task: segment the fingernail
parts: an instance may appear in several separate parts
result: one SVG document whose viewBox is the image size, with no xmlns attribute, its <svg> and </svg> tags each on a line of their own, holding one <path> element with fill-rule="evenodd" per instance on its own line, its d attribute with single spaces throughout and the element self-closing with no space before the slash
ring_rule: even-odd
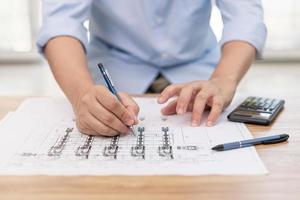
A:
<svg viewBox="0 0 300 200">
<path fill-rule="evenodd" d="M 177 111 L 178 114 L 183 114 L 183 109 L 181 108 L 180 107 Z"/>
<path fill-rule="evenodd" d="M 134 116 L 134 122 L 137 123 L 138 123 L 138 119 L 137 116 Z"/>
<path fill-rule="evenodd" d="M 164 97 L 163 99 L 163 97 L 159 97 L 158 100 L 159 103 L 163 102 Z"/>
<path fill-rule="evenodd" d="M 134 120 L 131 118 L 126 119 L 125 121 L 127 125 L 131 125 L 134 124 Z"/>
<path fill-rule="evenodd" d="M 213 125 L 213 124 L 210 120 L 209 123 L 208 121 L 206 125 L 209 127 L 212 127 Z"/>
<path fill-rule="evenodd" d="M 138 121 L 137 117 L 133 111 L 130 111 L 131 118 L 132 118 L 134 122 L 138 122 Z"/>
<path fill-rule="evenodd" d="M 197 121 L 192 121 L 192 124 L 190 124 L 194 127 L 198 126 L 198 125 Z"/>
</svg>

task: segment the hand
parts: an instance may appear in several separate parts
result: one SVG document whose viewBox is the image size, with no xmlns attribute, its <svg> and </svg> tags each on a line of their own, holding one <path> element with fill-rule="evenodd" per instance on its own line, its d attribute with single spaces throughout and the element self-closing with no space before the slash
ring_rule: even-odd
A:
<svg viewBox="0 0 300 200">
<path fill-rule="evenodd" d="M 212 79 L 207 81 L 195 81 L 187 83 L 181 84 L 174 84 L 169 86 L 163 91 L 158 99 L 158 103 L 164 103 L 168 101 L 171 97 L 177 96 L 178 98 L 174 100 L 161 110 L 163 115 L 182 114 L 188 111 L 192 111 L 192 126 L 199 126 L 200 124 L 204 109 L 207 107 L 211 107 L 206 123 L 207 126 L 213 126 L 217 120 L 224 108 L 226 108 L 231 102 L 235 92 L 236 84 L 229 81 L 218 79 Z"/>
<path fill-rule="evenodd" d="M 122 103 L 118 101 L 116 97 L 104 86 L 93 86 L 78 99 L 75 105 L 73 105 L 76 117 L 76 124 L 80 132 L 90 135 L 95 135 L 112 136 L 117 135 L 121 133 L 128 133 L 129 131 L 128 125 L 129 126 L 137 123 L 138 121 L 136 117 L 139 111 L 139 108 L 135 101 L 127 94 L 123 93 L 119 93 Z"/>
</svg>

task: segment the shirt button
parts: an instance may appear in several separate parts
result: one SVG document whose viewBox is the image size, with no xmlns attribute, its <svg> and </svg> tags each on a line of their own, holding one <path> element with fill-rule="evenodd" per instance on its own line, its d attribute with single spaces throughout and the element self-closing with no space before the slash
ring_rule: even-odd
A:
<svg viewBox="0 0 300 200">
<path fill-rule="evenodd" d="M 163 52 L 165 53 L 161 53 L 160 58 L 163 60 L 169 59 L 167 58 L 169 57 L 167 53 Z"/>
<path fill-rule="evenodd" d="M 157 24 L 161 24 L 163 22 L 163 18 L 159 16 L 157 16 L 155 20 Z"/>
</svg>

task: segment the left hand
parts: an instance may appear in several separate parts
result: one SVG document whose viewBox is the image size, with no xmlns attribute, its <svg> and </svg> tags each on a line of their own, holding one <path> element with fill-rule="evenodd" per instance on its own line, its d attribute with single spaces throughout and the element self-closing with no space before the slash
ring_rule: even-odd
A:
<svg viewBox="0 0 300 200">
<path fill-rule="evenodd" d="M 210 112 L 207 119 L 206 124 L 208 126 L 213 126 L 222 112 L 231 102 L 235 92 L 237 84 L 226 80 L 216 78 L 206 81 L 195 81 L 187 83 L 179 84 L 173 84 L 167 87 L 161 94 L 158 99 L 158 103 L 162 104 L 168 101 L 172 97 L 176 96 L 178 97 L 161 110 L 162 114 L 166 115 L 179 114 L 183 114 L 188 111 L 192 111 L 192 126 L 200 126 L 201 118 L 206 107 L 210 107 Z"/>
</svg>

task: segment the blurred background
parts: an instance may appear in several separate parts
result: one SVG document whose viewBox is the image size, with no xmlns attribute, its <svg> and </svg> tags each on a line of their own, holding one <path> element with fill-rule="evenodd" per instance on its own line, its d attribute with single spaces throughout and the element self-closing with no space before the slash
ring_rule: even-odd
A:
<svg viewBox="0 0 300 200">
<path fill-rule="evenodd" d="M 0 3 L 0 22 L 1 26 L 0 31 L 0 96 L 60 96 L 62 93 L 57 85 L 45 60 L 38 54 L 35 46 L 35 42 L 41 23 L 41 0 L 2 0 Z M 277 92 L 293 93 L 297 92 L 297 80 L 300 76 L 300 0 L 285 0 L 283 5 L 282 0 L 262 0 L 265 12 L 265 20 L 268 30 L 268 36 L 262 61 L 257 60 L 239 86 L 239 91 L 244 92 L 257 92 L 276 89 Z M 211 25 L 218 39 L 220 39 L 222 28 L 222 20 L 218 10 L 214 5 L 211 20 Z M 255 77 L 255 82 L 252 81 Z"/>
</svg>

